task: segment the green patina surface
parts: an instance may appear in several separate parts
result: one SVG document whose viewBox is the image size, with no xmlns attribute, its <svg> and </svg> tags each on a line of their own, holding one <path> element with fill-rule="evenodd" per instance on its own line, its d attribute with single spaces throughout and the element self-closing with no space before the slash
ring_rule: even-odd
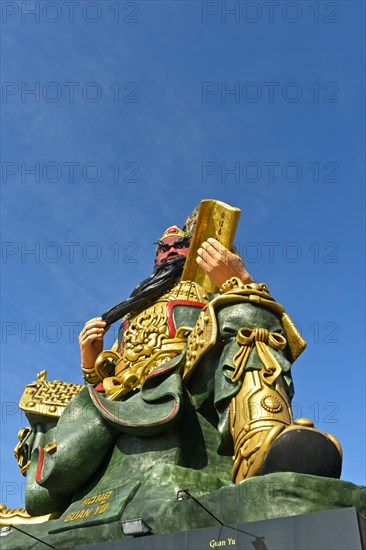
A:
<svg viewBox="0 0 366 550">
<path fill-rule="evenodd" d="M 203 473 L 176 466 L 160 464 L 146 470 L 141 476 L 141 485 L 138 487 L 132 483 L 112 487 L 112 497 L 105 498 L 107 485 L 108 469 L 96 485 L 83 497 L 73 503 L 68 512 L 58 519 L 39 525 L 20 527 L 25 531 L 56 547 L 93 543 L 105 540 L 116 540 L 125 538 L 122 533 L 120 520 L 142 518 L 152 529 L 152 533 L 167 533 L 212 526 L 217 522 L 191 499 L 178 501 L 176 495 L 178 490 L 188 488 L 199 501 L 226 524 L 239 523 L 297 515 L 319 511 L 355 506 L 360 514 L 366 517 L 366 488 L 347 482 L 333 479 L 301 474 L 287 473 L 276 473 L 247 480 L 237 485 L 230 484 L 217 489 L 208 494 L 200 494 L 196 489 L 200 484 L 205 485 L 207 481 Z M 2 548 L 11 550 L 28 548 L 33 549 L 41 548 L 40 543 L 14 530 L 11 534 L 2 539 Z M 87 508 L 92 509 L 93 518 L 65 521 L 67 515 Z M 93 515 L 101 504 L 92 500 L 101 494 L 100 501 L 111 502 L 110 508 L 103 513 Z M 216 482 L 211 478 L 212 488 Z M 216 480 L 217 488 L 220 484 L 220 480 Z M 83 504 L 88 497 L 90 503 Z"/>
<path fill-rule="evenodd" d="M 281 323 L 273 312 L 259 306 L 245 303 L 234 303 L 218 312 L 219 334 L 216 345 L 202 360 L 186 386 L 181 377 L 185 362 L 185 350 L 147 378 L 139 391 L 131 394 L 121 400 L 109 401 L 91 387 L 85 387 L 68 405 L 50 436 L 44 426 L 34 426 L 42 435 L 33 445 L 31 467 L 27 475 L 26 506 L 28 513 L 35 516 L 66 509 L 70 503 L 85 495 L 89 487 L 105 486 L 106 490 L 124 483 L 140 481 L 142 473 L 159 464 L 181 467 L 189 479 L 190 469 L 196 481 L 192 488 L 198 494 L 212 492 L 229 483 L 231 478 L 233 444 L 228 422 L 230 401 L 240 388 L 241 382 L 232 383 L 233 356 L 240 347 L 234 337 L 241 325 L 252 327 L 259 324 L 271 331 L 282 331 Z M 284 350 L 277 354 L 282 369 L 289 375 L 290 364 Z M 55 454 L 42 453 L 41 447 L 53 439 L 58 442 Z M 254 349 L 247 367 L 260 369 L 263 365 Z M 102 476 L 107 467 L 109 472 L 107 482 Z M 138 493 L 143 494 L 145 488 L 143 483 Z M 180 323 L 188 320 L 181 317 Z M 195 319 L 187 318 L 193 324 Z M 36 468 L 39 474 L 36 481 Z"/>
<path fill-rule="evenodd" d="M 120 522 L 141 518 L 151 527 L 153 533 L 168 533 L 212 526 L 216 521 L 192 499 L 177 500 L 177 492 L 186 489 L 223 522 L 229 524 L 296 515 L 312 512 L 354 506 L 365 517 L 365 488 L 334 479 L 294 473 L 276 473 L 249 479 L 237 485 L 231 483 L 233 444 L 228 422 L 230 401 L 240 388 L 240 382 L 230 381 L 234 368 L 233 357 L 240 347 L 234 337 L 240 327 L 263 327 L 270 331 L 283 333 L 281 322 L 274 312 L 255 304 L 241 303 L 217 308 L 219 335 L 215 346 L 201 361 L 187 384 L 183 384 L 181 376 L 185 360 L 185 350 L 146 379 L 140 390 L 118 401 L 109 401 L 85 387 L 66 408 L 57 426 L 36 425 L 31 464 L 27 477 L 26 506 L 29 513 L 35 516 L 57 511 L 63 512 L 59 519 L 37 525 L 22 525 L 21 529 L 56 547 L 68 546 L 123 538 Z M 40 548 L 40 543 L 16 531 L 2 539 L 2 549 Z M 283 350 L 274 353 L 279 364 L 290 395 L 292 390 L 290 354 Z M 261 369 L 263 365 L 255 348 L 249 358 L 246 370 Z M 194 325 L 197 315 L 196 309 L 188 318 L 179 309 L 175 314 L 180 325 L 188 321 Z M 56 453 L 42 455 L 42 447 L 54 440 L 58 441 Z"/>
</svg>

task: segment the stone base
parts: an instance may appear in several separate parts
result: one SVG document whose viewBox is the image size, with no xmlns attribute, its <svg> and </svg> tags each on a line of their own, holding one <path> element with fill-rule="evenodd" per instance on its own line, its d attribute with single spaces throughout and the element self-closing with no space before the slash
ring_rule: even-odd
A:
<svg viewBox="0 0 366 550">
<path fill-rule="evenodd" d="M 366 518 L 366 488 L 335 479 L 292 473 L 277 473 L 249 479 L 237 485 L 228 485 L 211 493 L 199 496 L 190 489 L 188 480 L 179 483 L 163 466 L 156 469 L 148 487 L 144 486 L 143 497 L 139 499 L 139 486 L 129 484 L 94 495 L 90 494 L 79 501 L 74 502 L 60 518 L 38 525 L 17 525 L 24 533 L 12 528 L 9 534 L 1 538 L 1 549 L 40 548 L 40 542 L 29 537 L 27 533 L 57 548 L 66 547 L 76 547 L 104 541 L 116 541 L 117 546 L 104 542 L 98 548 L 122 549 L 185 548 L 237 548 L 229 539 L 235 540 L 238 548 L 292 548 L 323 548 L 362 550 L 356 512 Z M 149 528 L 153 536 L 135 538 L 123 534 L 122 523 L 141 518 Z M 194 498 L 177 499 L 178 491 L 188 489 Z M 221 527 L 209 512 L 226 525 L 237 524 L 235 528 Z M 190 534 L 193 529 L 198 529 L 200 534 Z M 154 539 L 159 541 L 157 546 L 152 546 Z"/>
<path fill-rule="evenodd" d="M 360 518 L 355 508 L 348 508 L 324 512 L 320 512 L 298 516 L 253 522 L 228 526 L 222 526 L 170 534 L 136 537 L 129 540 L 124 540 L 105 542 L 98 544 L 77 546 L 77 550 L 200 550 L 223 548 L 227 550 L 244 550 L 248 549 L 265 550 L 273 549 L 290 550 L 302 550 L 306 549 L 317 550 L 363 550 L 366 534 L 360 523 Z"/>
</svg>

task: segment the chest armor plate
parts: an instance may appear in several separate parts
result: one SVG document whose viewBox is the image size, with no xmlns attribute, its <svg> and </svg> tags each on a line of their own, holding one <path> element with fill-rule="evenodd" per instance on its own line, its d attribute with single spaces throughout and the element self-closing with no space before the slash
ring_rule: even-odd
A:
<svg viewBox="0 0 366 550">
<path fill-rule="evenodd" d="M 123 332 L 118 351 L 120 357 L 115 366 L 115 376 L 104 380 L 103 384 L 106 392 L 111 393 L 117 392 L 119 396 L 139 388 L 148 374 L 153 370 L 181 353 L 187 341 L 187 337 L 193 327 L 191 323 L 185 323 L 184 314 L 178 322 L 173 310 L 179 306 L 185 306 L 191 308 L 202 308 L 209 300 L 207 293 L 195 283 L 187 281 L 183 281 L 178 283 L 147 308 L 130 319 L 125 320 L 123 327 Z"/>
</svg>

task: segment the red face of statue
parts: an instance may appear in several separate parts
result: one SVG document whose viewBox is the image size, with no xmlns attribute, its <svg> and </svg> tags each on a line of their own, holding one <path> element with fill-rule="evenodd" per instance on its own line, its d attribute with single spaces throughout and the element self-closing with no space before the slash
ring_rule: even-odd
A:
<svg viewBox="0 0 366 550">
<path fill-rule="evenodd" d="M 155 263 L 157 266 L 164 262 L 178 257 L 186 257 L 187 255 L 190 242 L 187 237 L 180 237 L 176 235 L 166 236 L 163 240 L 158 241 L 157 252 Z"/>
</svg>

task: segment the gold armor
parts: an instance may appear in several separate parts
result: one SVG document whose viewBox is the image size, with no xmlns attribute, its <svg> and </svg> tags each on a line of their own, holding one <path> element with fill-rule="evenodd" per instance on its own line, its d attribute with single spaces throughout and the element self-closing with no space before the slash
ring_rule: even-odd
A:
<svg viewBox="0 0 366 550">
<path fill-rule="evenodd" d="M 232 474 L 232 481 L 237 482 L 257 474 L 270 445 L 284 429 L 292 423 L 292 415 L 288 397 L 281 374 L 281 369 L 270 349 L 283 349 L 286 345 L 286 339 L 280 333 L 271 333 L 264 329 L 253 329 L 243 328 L 238 331 L 236 339 L 241 347 L 234 357 L 235 371 L 231 381 L 243 380 L 241 388 L 237 395 L 233 398 L 230 409 L 230 427 L 234 445 L 234 464 Z M 254 345 L 263 364 L 263 368 L 259 371 L 253 371 L 245 372 L 245 365 Z"/>
<path fill-rule="evenodd" d="M 231 402 L 230 409 L 230 428 L 233 439 L 234 449 L 232 479 L 235 483 L 258 474 L 269 447 L 282 431 L 293 423 L 289 397 L 286 390 L 281 368 L 271 350 L 282 350 L 287 346 L 288 353 L 294 358 L 298 357 L 306 345 L 282 306 L 274 300 L 265 284 L 250 283 L 245 285 L 235 276 L 226 282 L 221 289 L 222 295 L 216 297 L 201 313 L 196 325 L 189 335 L 186 361 L 183 379 L 188 380 L 194 370 L 199 368 L 199 364 L 202 358 L 216 343 L 218 331 L 216 309 L 225 305 L 239 303 L 254 303 L 262 305 L 276 313 L 280 317 L 286 336 L 276 332 L 270 332 L 264 328 L 251 328 L 243 327 L 238 330 L 236 340 L 240 347 L 233 359 L 235 369 L 231 379 L 233 383 L 242 382 L 241 388 Z M 261 370 L 245 371 L 247 360 L 255 346 L 263 366 Z"/>
<path fill-rule="evenodd" d="M 127 320 L 128 325 L 124 332 L 119 350 L 116 344 L 111 351 L 104 351 L 98 357 L 93 371 L 85 372 L 87 380 L 94 382 L 103 381 L 103 387 L 109 399 L 114 400 L 134 390 L 139 389 L 148 374 L 182 352 L 192 328 L 187 326 L 175 327 L 172 312 L 176 305 L 189 305 L 202 307 L 208 303 L 208 295 L 198 284 L 188 281 L 181 281 L 175 285 L 150 306 L 141 312 Z M 110 376 L 112 360 L 114 364 L 114 376 Z"/>
</svg>

